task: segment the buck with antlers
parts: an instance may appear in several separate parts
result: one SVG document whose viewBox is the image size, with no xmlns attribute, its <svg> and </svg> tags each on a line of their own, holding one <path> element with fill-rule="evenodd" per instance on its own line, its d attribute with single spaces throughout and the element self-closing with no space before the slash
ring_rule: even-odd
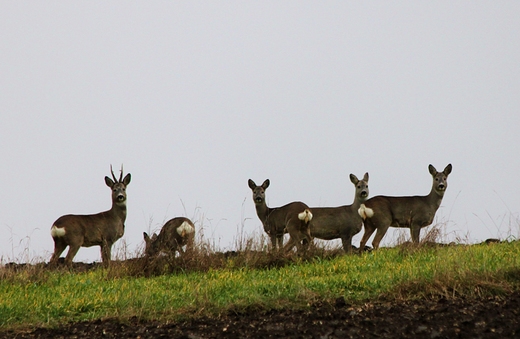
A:
<svg viewBox="0 0 520 339">
<path fill-rule="evenodd" d="M 448 164 L 442 172 L 438 172 L 433 165 L 429 164 L 429 171 L 432 176 L 433 182 L 431 192 L 426 196 L 410 196 L 400 197 L 378 196 L 373 197 L 360 206 L 359 213 L 363 219 L 365 231 L 359 246 L 363 250 L 372 233 L 377 230 L 376 234 L 372 243 L 374 250 L 379 247 L 380 242 L 390 226 L 410 228 L 411 235 L 413 243 L 418 243 L 421 228 L 428 226 L 432 223 L 436 212 L 440 206 L 442 199 L 447 188 L 447 178 L 452 170 L 452 165 Z"/>
<path fill-rule="evenodd" d="M 145 243 L 145 255 L 148 257 L 152 257 L 162 252 L 173 254 L 177 251 L 182 255 L 184 252 L 182 247 L 186 245 L 189 247 L 193 242 L 195 231 L 195 227 L 193 223 L 190 219 L 183 217 L 176 217 L 165 223 L 158 235 L 154 233 L 151 238 L 146 232 L 143 232 Z"/>
<path fill-rule="evenodd" d="M 356 234 L 360 232 L 363 225 L 363 220 L 358 213 L 360 206 L 368 197 L 369 192 L 368 187 L 368 183 L 369 177 L 367 172 L 361 181 L 354 174 L 350 174 L 350 180 L 355 186 L 355 195 L 353 204 L 345 206 L 335 207 L 323 207 L 311 208 L 313 216 L 310 226 L 311 236 L 320 239 L 329 240 L 341 238 L 344 250 L 347 254 L 352 251 L 352 237 Z"/>
<path fill-rule="evenodd" d="M 285 233 L 289 233 L 290 239 L 283 248 L 286 252 L 290 250 L 296 245 L 299 251 L 304 240 L 309 244 L 312 240 L 309 228 L 309 224 L 313 216 L 308 206 L 301 202 L 293 202 L 281 207 L 273 208 L 268 207 L 265 200 L 265 191 L 269 186 L 270 182 L 267 178 L 261 186 L 257 186 L 253 180 L 249 179 L 248 184 L 252 191 L 257 214 L 263 225 L 265 232 L 269 235 L 274 251 L 283 246 L 283 237 Z"/>
<path fill-rule="evenodd" d="M 91 215 L 65 215 L 57 219 L 51 228 L 51 235 L 54 241 L 54 252 L 49 264 L 55 265 L 61 254 L 67 246 L 70 246 L 65 259 L 65 263 L 70 266 L 80 247 L 101 246 L 101 255 L 103 264 L 107 266 L 111 259 L 111 247 L 124 233 L 126 214 L 126 188 L 132 178 L 129 172 L 123 179 L 123 168 L 121 165 L 121 173 L 118 181 L 111 167 L 110 166 L 113 180 L 107 176 L 105 178 L 106 185 L 112 189 L 112 208 L 107 211 Z"/>
</svg>

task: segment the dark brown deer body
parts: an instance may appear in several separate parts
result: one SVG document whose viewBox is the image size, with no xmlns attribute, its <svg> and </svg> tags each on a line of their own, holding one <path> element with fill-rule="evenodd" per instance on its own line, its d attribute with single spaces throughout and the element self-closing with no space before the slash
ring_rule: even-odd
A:
<svg viewBox="0 0 520 339">
<path fill-rule="evenodd" d="M 100 246 L 103 265 L 108 265 L 111 259 L 111 248 L 114 243 L 123 236 L 124 232 L 126 216 L 126 188 L 132 178 L 129 172 L 122 180 L 123 172 L 122 168 L 119 180 L 116 179 L 111 168 L 113 180 L 106 176 L 105 181 L 106 185 L 112 189 L 112 208 L 107 211 L 91 215 L 65 215 L 57 219 L 54 223 L 51 229 L 51 235 L 54 241 L 54 252 L 50 261 L 51 264 L 56 264 L 62 252 L 63 252 L 68 245 L 69 249 L 65 259 L 65 263 L 70 266 L 74 257 L 77 253 L 80 247 Z"/>
<path fill-rule="evenodd" d="M 413 243 L 418 243 L 421 228 L 428 226 L 432 223 L 436 212 L 440 205 L 444 194 L 447 188 L 447 178 L 452 170 L 452 164 L 446 166 L 443 172 L 439 172 L 431 165 L 429 165 L 429 171 L 433 178 L 433 183 L 431 191 L 427 196 L 393 197 L 385 196 L 377 196 L 367 200 L 359 209 L 359 214 L 364 220 L 364 225 L 365 231 L 360 244 L 360 248 L 363 249 L 366 243 L 375 230 L 377 230 L 376 234 L 372 243 L 374 250 L 379 247 L 380 242 L 390 226 L 410 228 Z"/>
<path fill-rule="evenodd" d="M 186 245 L 189 246 L 193 242 L 195 231 L 195 227 L 193 223 L 190 219 L 183 217 L 176 217 L 165 223 L 158 236 L 155 234 L 150 238 L 146 232 L 143 232 L 144 239 L 146 244 L 145 253 L 146 256 L 151 257 L 163 252 L 173 254 L 177 251 L 182 254 L 184 253 L 182 247 Z"/>
<path fill-rule="evenodd" d="M 293 202 L 281 207 L 274 208 L 270 208 L 266 205 L 265 198 L 265 191 L 270 183 L 269 179 L 265 180 L 261 186 L 257 186 L 250 178 L 248 184 L 253 193 L 253 198 L 258 216 L 262 223 L 265 231 L 269 236 L 271 241 L 273 250 L 277 250 L 283 246 L 283 237 L 285 233 L 289 233 L 290 239 L 284 247 L 284 251 L 289 251 L 296 245 L 300 250 L 303 239 L 309 244 L 312 240 L 309 227 L 309 223 L 312 218 L 312 214 L 308 206 L 301 202 Z"/>
<path fill-rule="evenodd" d="M 369 192 L 368 187 L 368 173 L 365 173 L 364 177 L 361 181 L 354 175 L 350 173 L 350 180 L 355 186 L 355 195 L 353 204 L 345 206 L 335 207 L 325 207 L 311 208 L 313 216 L 310 226 L 311 236 L 320 239 L 329 240 L 341 238 L 344 251 L 348 253 L 352 251 L 352 237 L 361 231 L 363 224 L 363 220 L 358 212 L 360 206 L 368 197 Z"/>
</svg>

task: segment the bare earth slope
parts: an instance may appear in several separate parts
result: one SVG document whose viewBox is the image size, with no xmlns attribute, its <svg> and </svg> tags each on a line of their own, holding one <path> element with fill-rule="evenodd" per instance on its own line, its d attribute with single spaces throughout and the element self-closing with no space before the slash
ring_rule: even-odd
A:
<svg viewBox="0 0 520 339">
<path fill-rule="evenodd" d="M 37 329 L 30 332 L 0 332 L 0 338 L 237 338 L 511 338 L 520 337 L 520 292 L 516 292 L 506 297 L 477 300 L 451 299 L 369 303 L 361 307 L 346 305 L 342 298 L 338 299 L 334 305 L 317 305 L 307 310 L 301 311 L 288 310 L 231 314 L 214 319 L 205 318 L 177 323 L 141 322 L 135 319 L 122 323 L 116 320 L 101 320 L 90 322 L 75 323 L 56 329 Z"/>
</svg>

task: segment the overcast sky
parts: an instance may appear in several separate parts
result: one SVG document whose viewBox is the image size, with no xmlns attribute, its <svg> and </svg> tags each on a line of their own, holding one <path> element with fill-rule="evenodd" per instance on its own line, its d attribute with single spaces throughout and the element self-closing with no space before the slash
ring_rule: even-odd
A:
<svg viewBox="0 0 520 339">
<path fill-rule="evenodd" d="M 369 1 L 145 1 L 67 1 L 37 2 L 3 1 L 0 6 L 0 229 L 1 261 L 48 260 L 54 247 L 49 228 L 63 214 L 93 214 L 111 208 L 110 191 L 102 179 L 110 173 L 110 164 L 133 174 L 128 190 L 128 213 L 125 236 L 116 245 L 125 245 L 130 256 L 143 246 L 142 231 L 158 230 L 164 222 L 176 216 L 190 216 L 219 249 L 233 249 L 238 230 L 250 234 L 262 234 L 247 181 L 250 177 L 258 184 L 270 178 L 266 201 L 273 208 L 299 199 L 311 206 L 335 206 L 353 203 L 354 188 L 348 175 L 370 173 L 370 195 L 427 195 L 431 189 L 430 162 L 441 172 L 449 162 L 453 165 L 448 188 L 434 222 L 442 226 L 445 240 L 481 241 L 491 237 L 518 237 L 520 233 L 520 154 L 520 2 L 516 1 Z M 75 261 L 100 261 L 99 247 L 80 250 Z M 382 244 L 392 244 L 400 232 L 389 231 Z M 362 231 L 352 243 L 358 246 Z"/>
</svg>

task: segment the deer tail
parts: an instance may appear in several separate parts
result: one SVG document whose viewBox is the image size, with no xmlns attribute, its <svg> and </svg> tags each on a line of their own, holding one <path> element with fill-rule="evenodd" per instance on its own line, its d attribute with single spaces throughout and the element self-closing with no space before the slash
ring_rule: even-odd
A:
<svg viewBox="0 0 520 339">
<path fill-rule="evenodd" d="M 65 228 L 60 228 L 54 225 L 53 225 L 51 229 L 51 235 L 53 238 L 57 238 L 65 236 L 66 232 Z"/>
<path fill-rule="evenodd" d="M 374 214 L 374 213 L 373 209 L 370 208 L 365 206 L 365 204 L 361 204 L 359 210 L 358 208 L 358 213 L 361 217 L 364 221 L 365 220 L 368 218 L 372 218 Z"/>
<path fill-rule="evenodd" d="M 306 223 L 310 222 L 311 221 L 313 216 L 310 210 L 309 209 L 305 209 L 304 211 L 298 214 L 298 218 Z"/>
<path fill-rule="evenodd" d="M 188 234 L 191 234 L 195 232 L 195 228 L 190 224 L 188 222 L 184 221 L 177 229 L 177 233 L 183 237 L 184 237 Z"/>
</svg>

